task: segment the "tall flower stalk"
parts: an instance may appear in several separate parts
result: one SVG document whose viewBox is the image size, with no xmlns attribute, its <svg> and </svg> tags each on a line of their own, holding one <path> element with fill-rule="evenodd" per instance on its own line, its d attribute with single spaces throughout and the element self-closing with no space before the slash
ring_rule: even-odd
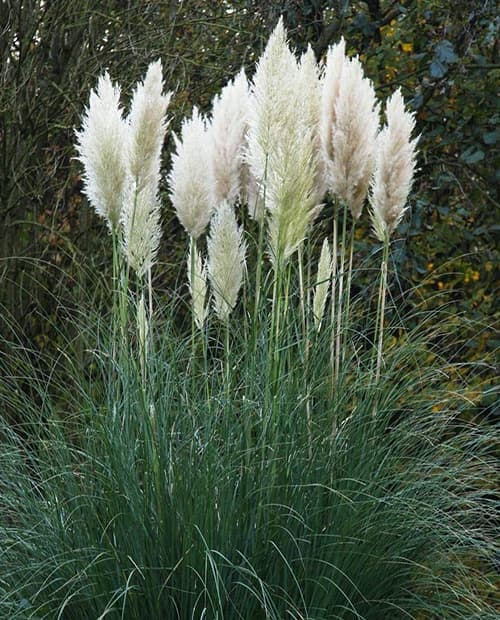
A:
<svg viewBox="0 0 500 620">
<path fill-rule="evenodd" d="M 405 111 L 404 101 L 399 89 L 388 99 L 386 107 L 386 124 L 377 139 L 376 160 L 375 171 L 372 180 L 370 198 L 372 227 L 376 238 L 383 243 L 383 255 L 382 259 L 377 313 L 376 342 L 377 359 L 376 363 L 375 382 L 378 383 L 381 372 L 383 357 L 383 334 L 387 280 L 387 274 L 390 238 L 407 209 L 406 203 L 412 185 L 416 159 L 415 151 L 418 138 L 412 140 L 411 135 L 414 129 L 415 123 L 413 114 Z"/>
<path fill-rule="evenodd" d="M 195 106 L 190 118 L 183 120 L 180 137 L 174 136 L 176 150 L 172 157 L 172 162 L 169 178 L 170 198 L 179 221 L 189 235 L 190 272 L 189 276 L 190 282 L 194 283 L 196 276 L 195 272 L 197 252 L 197 240 L 205 231 L 212 216 L 215 206 L 215 192 L 212 154 L 213 144 L 208 123 Z M 193 303 L 192 316 L 192 354 L 194 358 L 196 324 L 199 318 L 196 314 L 196 310 Z"/>
<path fill-rule="evenodd" d="M 76 133 L 78 157 L 84 168 L 84 191 L 98 215 L 104 218 L 109 229 L 117 235 L 119 229 L 121 212 L 124 201 L 128 198 L 130 181 L 129 168 L 129 131 L 123 117 L 123 112 L 120 106 L 120 86 L 113 85 L 107 71 L 98 81 L 96 90 L 91 91 L 89 103 L 83 118 L 82 130 Z"/>
<path fill-rule="evenodd" d="M 319 210 L 316 182 L 318 166 L 318 135 L 317 122 L 319 91 L 318 78 L 310 51 L 298 62 L 288 45 L 285 30 L 281 19 L 270 37 L 263 54 L 258 63 L 251 88 L 247 158 L 251 173 L 258 183 L 265 198 L 267 245 L 273 271 L 273 291 L 272 295 L 270 348 L 272 357 L 271 383 L 276 390 L 282 362 L 279 343 L 288 306 L 287 283 L 290 279 L 290 259 L 300 249 Z"/>
<path fill-rule="evenodd" d="M 281 19 L 272 34 L 257 67 L 253 81 L 250 104 L 247 159 L 252 173 L 262 187 L 265 181 L 266 202 L 265 206 L 268 216 L 268 235 L 269 253 L 275 273 L 279 264 L 282 269 L 304 240 L 311 224 L 318 212 L 314 184 L 316 168 L 315 139 L 315 129 L 312 125 L 309 107 L 304 96 L 305 88 L 298 88 L 307 82 L 305 70 L 301 70 L 287 43 L 285 31 Z"/>
<path fill-rule="evenodd" d="M 210 127 L 210 131 L 212 139 L 212 163 L 214 182 L 214 195 L 215 203 L 219 204 L 224 200 L 231 204 L 245 196 L 247 191 L 244 185 L 246 179 L 244 153 L 248 123 L 249 89 L 248 82 L 243 68 L 235 78 L 224 87 L 219 95 L 215 96 L 212 105 L 212 117 Z"/>
<path fill-rule="evenodd" d="M 225 351 L 226 381 L 229 390 L 230 380 L 230 354 L 229 345 L 230 333 L 229 318 L 236 304 L 243 281 L 246 265 L 246 244 L 243 238 L 243 232 L 237 223 L 233 208 L 226 202 L 222 202 L 217 208 L 210 224 L 210 234 L 207 240 L 208 260 L 207 271 L 213 295 L 213 303 L 215 312 L 219 320 L 224 324 L 225 334 Z"/>
<path fill-rule="evenodd" d="M 332 336 L 331 340 L 332 376 L 332 388 L 337 384 L 341 365 L 342 335 L 348 325 L 348 318 L 354 235 L 354 225 L 361 215 L 363 204 L 366 198 L 374 164 L 375 141 L 378 130 L 379 108 L 371 81 L 364 77 L 362 65 L 357 58 L 348 59 L 345 55 L 345 44 L 342 39 L 339 44 L 329 48 L 322 86 L 322 112 L 321 116 L 322 138 L 322 151 L 327 163 L 328 188 L 343 211 L 339 271 L 334 267 L 334 274 L 332 301 Z M 347 221 L 348 209 L 352 217 L 349 251 L 347 254 Z M 335 220 L 333 234 L 334 253 L 337 249 L 337 224 Z M 345 287 L 346 259 L 348 255 L 349 270 Z M 335 288 L 338 275 L 338 296 Z"/>
<path fill-rule="evenodd" d="M 132 182 L 132 189 L 129 200 L 125 201 L 121 213 L 122 236 L 123 253 L 130 267 L 134 270 L 139 281 L 147 279 L 149 309 L 150 317 L 153 311 L 152 302 L 151 268 L 156 259 L 161 236 L 160 215 L 159 186 L 161 175 L 161 152 L 167 127 L 166 113 L 171 94 L 163 94 L 162 64 L 159 60 L 149 65 L 144 81 L 138 84 L 133 95 L 130 112 L 127 120 L 129 131 L 129 171 Z"/>
<path fill-rule="evenodd" d="M 77 133 L 77 149 L 84 168 L 84 188 L 90 202 L 98 214 L 104 218 L 112 234 L 113 252 L 113 317 L 118 316 L 122 337 L 124 341 L 128 314 L 128 269 L 133 268 L 140 282 L 147 276 L 149 292 L 149 314 L 152 315 L 151 266 L 155 261 L 161 234 L 159 219 L 159 205 L 158 190 L 160 178 L 160 156 L 167 125 L 165 116 L 170 94 L 163 95 L 162 69 L 161 61 L 149 65 L 144 82 L 138 84 L 134 93 L 129 116 L 124 119 L 120 103 L 120 88 L 113 85 L 107 72 L 99 79 L 96 91 L 91 92 L 89 105 L 84 116 L 82 130 Z"/>
<path fill-rule="evenodd" d="M 84 192 L 96 213 L 104 219 L 112 235 L 113 265 L 112 287 L 113 293 L 113 319 L 116 330 L 118 316 L 123 314 L 121 309 L 123 297 L 119 292 L 120 284 L 121 258 L 119 254 L 120 216 L 124 201 L 129 199 L 130 191 L 130 181 L 128 156 L 129 148 L 129 132 L 123 117 L 123 111 L 120 105 L 120 87 L 113 84 L 107 71 L 98 81 L 97 88 L 91 92 L 88 106 L 85 111 L 82 122 L 82 129 L 76 133 L 78 158 L 83 167 Z M 124 330 L 123 320 L 120 320 L 122 334 Z"/>
</svg>

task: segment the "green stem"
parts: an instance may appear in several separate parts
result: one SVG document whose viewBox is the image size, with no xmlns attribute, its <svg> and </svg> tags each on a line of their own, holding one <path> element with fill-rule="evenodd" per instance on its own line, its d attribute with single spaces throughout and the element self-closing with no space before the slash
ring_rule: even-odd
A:
<svg viewBox="0 0 500 620">
<path fill-rule="evenodd" d="M 336 332 L 336 343 L 335 366 L 335 384 L 338 384 L 340 369 L 340 360 L 342 356 L 341 350 L 342 342 L 342 334 L 344 318 L 343 315 L 343 308 L 344 294 L 343 289 L 345 270 L 346 241 L 347 219 L 347 207 L 344 203 L 343 214 L 342 237 L 341 242 L 342 246 L 341 251 L 339 281 L 338 306 Z"/>
<path fill-rule="evenodd" d="M 306 314 L 306 308 L 310 308 L 309 297 L 311 272 L 310 271 L 310 262 L 308 262 L 307 279 L 307 283 L 304 287 L 303 268 L 303 255 L 302 246 L 300 246 L 298 254 L 299 268 L 300 305 L 301 306 L 302 332 L 302 340 L 304 367 L 304 384 L 306 387 L 306 418 L 308 441 L 308 450 L 309 458 L 312 458 L 312 424 L 310 394 L 310 388 L 308 379 L 309 367 L 309 348 L 310 344 L 309 337 L 309 333 L 308 314 Z M 307 240 L 309 251 L 309 237 Z M 305 255 L 309 256 L 308 250 Z"/>
<path fill-rule="evenodd" d="M 346 299 L 346 305 L 344 315 L 344 330 L 347 334 L 349 329 L 350 323 L 350 310 L 351 292 L 352 276 L 353 256 L 354 240 L 355 224 L 355 220 L 353 220 L 351 225 L 351 229 L 349 239 L 349 259 L 347 280 L 346 293 L 345 295 Z M 345 357 L 346 347 L 344 346 L 342 353 L 342 362 L 344 362 Z"/>
<path fill-rule="evenodd" d="M 117 330 L 119 323 L 119 317 L 120 313 L 119 309 L 118 286 L 119 262 L 117 240 L 117 234 L 115 229 L 113 226 L 112 233 L 112 309 L 112 352 L 113 360 L 116 360 L 116 350 Z"/>
<path fill-rule="evenodd" d="M 304 345 L 306 342 L 307 335 L 306 330 L 306 307 L 304 278 L 303 267 L 303 249 L 301 244 L 298 250 L 298 261 L 299 283 L 299 299 L 301 319 L 301 325 Z"/>
<path fill-rule="evenodd" d="M 266 390 L 266 413 L 264 421 L 263 438 L 263 456 L 267 445 L 273 444 L 275 433 L 276 420 L 277 394 L 279 387 L 280 365 L 280 353 L 281 349 L 280 342 L 281 331 L 282 299 L 282 274 L 280 257 L 278 254 L 274 267 L 274 275 L 272 299 L 271 320 L 270 331 L 268 341 L 268 356 L 269 378 L 268 387 Z M 272 441 L 267 437 L 269 424 L 272 424 Z"/>
<path fill-rule="evenodd" d="M 254 319 L 253 322 L 254 334 L 257 329 L 260 308 L 261 290 L 263 256 L 264 236 L 264 221 L 258 221 L 259 230 L 257 252 L 256 276 L 255 287 Z"/>
<path fill-rule="evenodd" d="M 336 320 L 338 320 L 336 316 L 336 297 L 337 271 L 338 236 L 338 228 L 337 224 L 338 212 L 338 205 L 336 200 L 334 203 L 333 223 L 332 242 L 332 264 L 331 287 L 331 306 L 330 329 L 330 355 L 331 377 L 331 399 L 333 399 L 336 388 L 335 373 L 335 338 Z M 332 440 L 336 434 L 336 412 L 332 411 Z"/>
<path fill-rule="evenodd" d="M 267 174 L 267 168 L 268 160 L 266 156 L 263 184 L 264 187 L 263 192 L 263 212 L 262 217 L 257 217 L 257 203 L 255 206 L 255 212 L 259 230 L 258 238 L 256 271 L 255 292 L 254 314 L 253 321 L 253 339 L 254 353 L 256 353 L 258 324 L 260 311 L 262 278 L 262 270 L 264 259 L 264 246 L 265 214 L 266 196 Z M 259 197 L 259 193 L 257 193 L 256 200 L 258 204 Z"/>
<path fill-rule="evenodd" d="M 191 235 L 189 239 L 190 247 L 190 277 L 191 287 L 193 291 L 195 288 L 195 264 L 197 248 L 197 244 L 195 240 Z M 196 344 L 195 342 L 196 326 L 195 316 L 194 299 L 191 299 L 192 306 L 191 319 L 191 366 L 193 376 L 194 374 L 194 368 L 195 350 Z"/>
<path fill-rule="evenodd" d="M 278 264 L 277 262 L 274 275 L 271 316 L 271 330 L 269 342 L 271 365 L 272 391 L 274 395 L 275 388 L 274 381 L 276 380 L 275 373 L 275 363 L 277 355 L 277 350 L 278 336 L 280 328 L 280 315 L 281 281 L 281 275 L 279 265 L 279 258 L 277 258 Z"/>
<path fill-rule="evenodd" d="M 152 284 L 152 280 L 151 267 L 148 268 L 147 277 L 148 289 L 149 311 L 149 316 L 152 317 L 153 313 L 153 303 Z"/>
<path fill-rule="evenodd" d="M 385 308 L 387 281 L 388 253 L 389 255 L 389 239 L 387 235 L 384 240 L 383 257 L 381 267 L 380 282 L 379 307 L 377 311 L 378 323 L 377 346 L 377 357 L 375 379 L 375 385 L 377 385 L 379 381 L 381 372 L 381 368 L 383 360 L 383 333 Z"/>
<path fill-rule="evenodd" d="M 227 402 L 229 402 L 230 384 L 230 334 L 229 319 L 227 319 L 225 323 L 225 376 L 226 392 Z"/>
</svg>

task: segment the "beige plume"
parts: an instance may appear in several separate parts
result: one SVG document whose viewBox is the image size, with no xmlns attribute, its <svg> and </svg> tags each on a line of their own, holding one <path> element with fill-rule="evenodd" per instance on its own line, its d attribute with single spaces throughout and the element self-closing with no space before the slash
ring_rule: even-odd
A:
<svg viewBox="0 0 500 620">
<path fill-rule="evenodd" d="M 412 140 L 411 135 L 414 129 L 415 123 L 414 115 L 405 111 L 404 101 L 399 89 L 389 99 L 386 106 L 386 117 L 387 123 L 377 138 L 377 150 L 375 170 L 372 181 L 370 198 L 372 226 L 376 236 L 381 242 L 389 237 L 398 225 L 406 209 L 406 204 L 412 184 L 416 158 L 415 152 L 418 138 Z"/>
</svg>

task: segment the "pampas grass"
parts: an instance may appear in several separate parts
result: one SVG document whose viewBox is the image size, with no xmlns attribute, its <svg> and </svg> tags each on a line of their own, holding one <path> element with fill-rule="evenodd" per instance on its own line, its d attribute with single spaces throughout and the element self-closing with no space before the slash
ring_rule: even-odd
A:
<svg viewBox="0 0 500 620">
<path fill-rule="evenodd" d="M 375 161 L 375 144 L 379 123 L 379 107 L 372 84 L 364 75 L 361 63 L 357 58 L 344 59 L 337 96 L 334 103 L 335 107 L 334 120 L 330 128 L 333 159 L 330 163 L 329 189 L 341 203 L 348 206 L 355 221 L 359 219 L 367 193 Z"/>
<path fill-rule="evenodd" d="M 89 104 L 83 119 L 83 128 L 77 135 L 77 149 L 80 160 L 84 167 L 84 190 L 90 202 L 100 216 L 104 218 L 110 230 L 118 230 L 122 203 L 128 200 L 130 192 L 128 170 L 129 133 L 120 108 L 120 88 L 112 84 L 109 74 L 105 73 L 98 81 L 97 89 L 91 92 Z"/>
<path fill-rule="evenodd" d="M 207 241 L 208 257 L 207 271 L 213 294 L 215 314 L 223 322 L 227 322 L 231 312 L 234 308 L 243 282 L 246 260 L 246 244 L 242 237 L 242 231 L 237 224 L 234 211 L 227 202 L 223 202 L 217 209 L 212 219 L 210 227 L 210 234 Z"/>
<path fill-rule="evenodd" d="M 204 233 L 215 208 L 214 180 L 212 172 L 212 150 L 213 146 L 207 122 L 195 107 L 191 117 L 183 121 L 180 137 L 175 136 L 176 151 L 173 155 L 171 169 L 169 175 L 170 199 L 180 222 L 190 236 L 196 240 Z"/>
<path fill-rule="evenodd" d="M 304 76 L 311 77 L 311 72 L 306 72 L 307 62 L 302 71 L 288 46 L 283 25 L 281 19 L 272 34 L 256 69 L 251 90 L 247 158 L 252 174 L 265 190 L 265 206 L 268 212 L 268 231 L 269 253 L 272 262 L 278 272 L 299 248 L 308 234 L 308 230 L 318 213 L 314 184 L 316 171 L 315 142 L 315 132 L 311 122 L 311 107 L 299 85 L 310 84 L 310 80 L 305 80 Z"/>
<path fill-rule="evenodd" d="M 202 330 L 208 313 L 208 308 L 206 304 L 207 290 L 207 264 L 203 262 L 199 253 L 194 246 L 190 246 L 188 261 L 188 267 L 187 272 L 192 304 L 192 310 L 195 322 L 198 329 Z M 192 254 L 194 251 L 194 257 Z"/>
<path fill-rule="evenodd" d="M 383 332 L 385 308 L 389 246 L 390 237 L 401 220 L 404 214 L 413 179 L 416 157 L 415 151 L 418 138 L 412 140 L 411 135 L 415 125 L 414 115 L 405 111 L 403 98 L 399 89 L 389 98 L 386 108 L 387 124 L 377 138 L 377 148 L 376 165 L 372 181 L 372 188 L 370 198 L 372 227 L 377 238 L 384 243 L 381 270 L 377 316 L 377 325 L 378 337 L 375 379 L 379 380 L 382 366 L 383 344 Z"/>
<path fill-rule="evenodd" d="M 314 294 L 313 309 L 315 328 L 319 332 L 323 318 L 328 294 L 332 268 L 332 262 L 330 249 L 328 239 L 324 238 L 318 265 L 316 283 Z"/>
<path fill-rule="evenodd" d="M 249 96 L 248 83 L 243 68 L 234 79 L 222 89 L 220 95 L 216 95 L 212 104 L 212 118 L 210 128 L 213 143 L 212 156 L 212 161 L 214 181 L 214 199 L 216 204 L 226 201 L 230 204 L 234 204 L 238 198 L 246 197 L 247 188 L 241 186 L 245 183 L 246 172 L 243 168 L 245 164 L 244 159 L 244 153 L 248 123 L 248 114 Z"/>
<path fill-rule="evenodd" d="M 341 247 L 337 298 L 336 267 L 332 295 L 332 323 L 336 321 L 336 332 L 331 341 L 332 375 L 332 384 L 338 380 L 341 362 L 342 334 L 348 322 L 354 234 L 354 224 L 361 216 L 375 162 L 375 144 L 379 123 L 379 107 L 371 81 L 365 78 L 359 58 L 348 59 L 345 55 L 345 43 L 343 39 L 328 51 L 322 89 L 322 112 L 321 116 L 322 138 L 322 151 L 325 158 L 328 175 L 327 186 L 336 201 L 333 234 L 333 242 L 335 254 L 337 245 L 337 203 L 343 206 Z M 345 287 L 347 230 L 347 209 L 349 209 L 353 220 L 350 237 L 349 266 Z"/>
<path fill-rule="evenodd" d="M 134 93 L 128 118 L 129 140 L 128 164 L 130 177 L 132 182 L 131 195 L 128 200 L 123 201 L 120 216 L 123 233 L 123 253 L 128 263 L 140 279 L 149 272 L 155 261 L 161 236 L 160 219 L 160 205 L 158 195 L 160 178 L 161 152 L 167 126 L 166 113 L 171 94 L 163 95 L 162 68 L 161 62 L 157 61 L 149 66 L 144 82 L 138 84 Z"/>
<path fill-rule="evenodd" d="M 255 238 L 243 230 L 232 204 L 214 201 L 213 134 L 197 110 L 183 123 L 169 177 L 170 196 L 189 243 L 187 279 L 192 309 L 192 333 L 178 319 L 184 305 L 176 291 L 157 299 L 148 279 L 149 305 L 140 266 L 137 281 L 131 281 L 118 218 L 106 211 L 114 242 L 112 303 L 99 311 L 90 298 L 70 315 L 71 333 L 57 323 L 58 351 L 41 365 L 38 358 L 21 345 L 15 324 L 0 342 L 0 403 L 14 418 L 0 415 L 0 617 L 8 619 L 203 619 L 232 620 L 435 618 L 482 620 L 496 618 L 492 565 L 499 551 L 491 516 L 497 504 L 492 488 L 496 431 L 465 420 L 471 403 L 462 365 L 449 361 L 440 345 L 445 322 L 422 310 L 412 318 L 413 331 L 401 316 L 387 316 L 390 340 L 372 332 L 386 314 L 381 300 L 390 282 L 385 268 L 376 319 L 365 304 L 338 304 L 332 291 L 330 304 L 338 313 L 335 323 L 327 311 L 331 266 L 335 283 L 344 274 L 337 269 L 337 237 L 323 242 L 315 279 L 310 274 L 317 261 L 308 250 L 319 245 L 313 223 L 320 195 L 317 100 L 305 102 L 306 84 L 316 84 L 317 76 L 310 52 L 297 63 L 280 22 L 270 39 L 253 80 L 246 154 L 264 209 Z M 131 186 L 138 199 L 147 185 L 151 200 L 157 187 L 160 137 L 167 100 L 156 63 L 136 90 L 131 117 L 145 104 L 146 90 L 160 106 L 151 115 L 154 139 L 136 143 L 149 154 Z M 115 119 L 121 115 L 110 79 L 102 77 L 83 124 L 92 128 L 107 88 Z M 131 238 L 155 239 L 144 217 L 129 219 Z M 332 378 L 331 343 L 339 324 L 350 326 L 338 341 L 339 368 Z M 374 382 L 374 352 L 383 345 L 384 369 Z M 392 127 L 392 109 L 401 109 L 396 95 L 388 106 L 388 127 Z M 110 287 L 101 274 L 94 274 L 95 287 Z M 468 369 L 470 379 L 480 383 L 479 367 Z M 86 175 L 102 174 L 88 162 Z M 328 57 L 344 57 L 341 45 Z M 138 202 L 135 213 L 152 213 Z M 129 209 L 125 192 L 118 208 Z M 129 151 L 126 169 L 135 168 Z"/>
<path fill-rule="evenodd" d="M 371 213 L 371 219 L 374 232 L 379 241 L 384 242 L 394 231 L 401 220 L 407 207 L 407 202 L 413 180 L 415 166 L 417 138 L 410 139 L 416 123 L 413 114 L 405 111 L 404 101 L 399 89 L 387 101 L 386 110 L 387 124 L 377 137 L 375 166 L 370 197 Z"/>
</svg>

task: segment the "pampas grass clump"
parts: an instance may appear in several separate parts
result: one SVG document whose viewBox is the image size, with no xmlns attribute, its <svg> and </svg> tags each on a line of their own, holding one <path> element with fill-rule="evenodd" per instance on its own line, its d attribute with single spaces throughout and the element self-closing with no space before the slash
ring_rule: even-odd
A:
<svg viewBox="0 0 500 620">
<path fill-rule="evenodd" d="M 379 105 L 357 59 L 346 59 L 344 41 L 329 50 L 323 76 L 310 50 L 297 61 L 280 20 L 248 85 L 243 71 L 214 99 L 212 114 L 204 118 L 196 108 L 182 125 L 168 178 L 170 201 L 187 235 L 188 256 L 182 267 L 192 313 L 191 329 L 185 325 L 182 294 L 157 295 L 151 283 L 160 233 L 159 205 L 160 160 L 169 95 L 164 95 L 160 63 L 153 63 L 134 93 L 128 118 L 119 107 L 119 91 L 105 74 L 92 94 L 77 139 L 89 202 L 105 219 L 114 240 L 111 303 L 103 310 L 80 298 L 69 316 L 73 329 L 57 324 L 58 354 L 44 363 L 20 344 L 18 329 L 12 324 L 10 339 L 1 339 L 0 376 L 0 617 L 11 620 L 179 619 L 244 620 L 408 619 L 487 620 L 496 618 L 494 565 L 499 552 L 492 515 L 498 507 L 493 488 L 495 430 L 466 420 L 472 396 L 462 368 L 441 347 L 444 324 L 423 310 L 411 319 L 418 329 L 407 328 L 400 301 L 390 298 L 389 238 L 405 211 L 416 157 L 412 118 L 398 92 L 387 101 L 387 124 L 376 139 Z M 384 245 L 379 277 L 362 300 L 351 299 L 351 279 L 356 277 L 353 229 L 361 214 L 371 174 L 372 227 Z M 324 199 L 334 203 L 331 240 L 313 226 Z M 479 382 L 482 376 L 471 366 L 468 376 Z M 96 286 L 110 287 L 97 273 Z"/>
</svg>

